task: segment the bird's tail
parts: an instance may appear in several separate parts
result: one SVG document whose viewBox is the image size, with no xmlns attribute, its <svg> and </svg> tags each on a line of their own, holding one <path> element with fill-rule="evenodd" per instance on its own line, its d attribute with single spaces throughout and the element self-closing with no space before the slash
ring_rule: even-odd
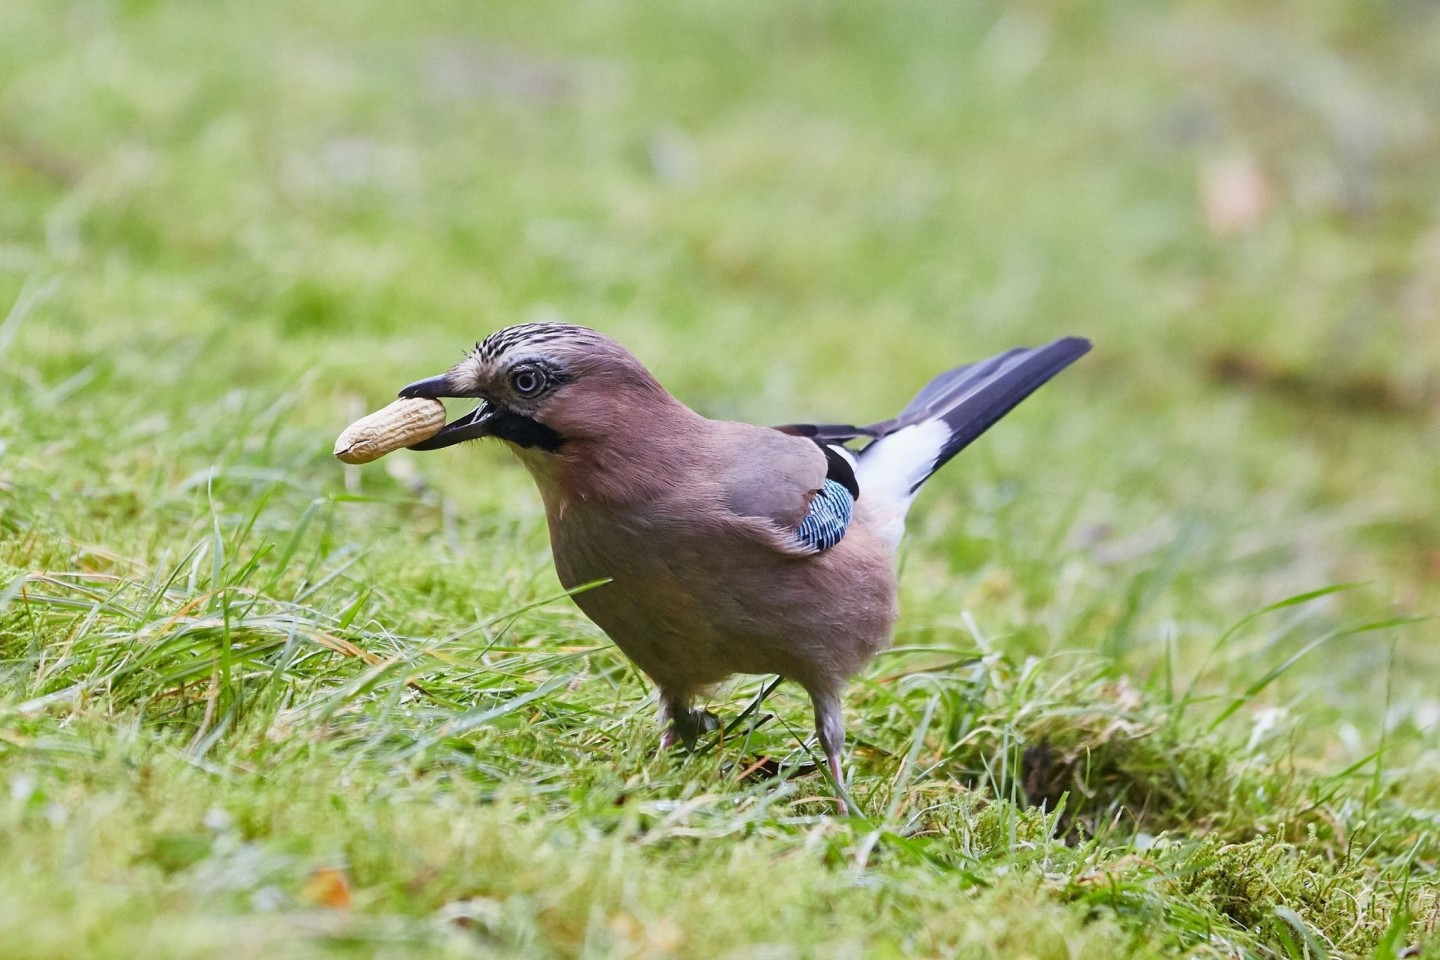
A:
<svg viewBox="0 0 1440 960">
<path fill-rule="evenodd" d="M 1021 348 L 940 374 L 924 387 L 895 419 L 857 429 L 855 435 L 875 438 L 857 454 L 855 470 L 862 502 L 884 514 L 884 534 L 897 546 L 906 513 L 921 484 L 1024 399 L 1091 348 L 1089 340 L 1070 337 L 1036 348 Z"/>
</svg>

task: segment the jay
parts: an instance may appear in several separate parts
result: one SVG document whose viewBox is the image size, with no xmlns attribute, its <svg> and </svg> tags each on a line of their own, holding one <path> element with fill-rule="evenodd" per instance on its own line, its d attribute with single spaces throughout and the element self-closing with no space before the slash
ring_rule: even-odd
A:
<svg viewBox="0 0 1440 960">
<path fill-rule="evenodd" d="M 897 616 L 895 559 L 907 510 L 924 481 L 1021 401 L 1091 348 L 1084 338 L 1064 338 L 1042 347 L 1017 349 L 935 376 L 895 418 L 866 426 L 805 424 L 771 428 L 706 418 L 676 399 L 620 343 L 590 328 L 548 321 L 509 327 L 489 336 L 448 373 L 405 386 L 400 397 L 480 399 L 479 406 L 410 449 L 431 450 L 489 436 L 505 442 L 530 472 L 544 502 L 556 571 L 566 589 L 599 582 L 573 600 L 657 686 L 662 747 L 694 740 L 712 718 L 692 706 L 697 695 L 735 674 L 775 674 L 800 684 L 811 697 L 818 739 L 837 789 L 843 794 L 841 697 L 846 683 L 888 642 Z"/>
</svg>

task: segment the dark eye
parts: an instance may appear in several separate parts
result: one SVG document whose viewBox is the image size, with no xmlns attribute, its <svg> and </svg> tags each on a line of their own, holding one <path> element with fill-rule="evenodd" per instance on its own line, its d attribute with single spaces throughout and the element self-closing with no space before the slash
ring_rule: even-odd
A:
<svg viewBox="0 0 1440 960">
<path fill-rule="evenodd" d="M 511 373 L 510 380 L 511 385 L 515 392 L 523 397 L 535 396 L 544 386 L 544 377 L 540 372 L 532 368 L 520 368 Z"/>
</svg>

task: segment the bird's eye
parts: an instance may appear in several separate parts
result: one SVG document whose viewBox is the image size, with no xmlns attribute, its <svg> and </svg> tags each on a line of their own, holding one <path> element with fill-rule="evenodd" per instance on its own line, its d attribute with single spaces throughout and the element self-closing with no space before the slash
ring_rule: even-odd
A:
<svg viewBox="0 0 1440 960">
<path fill-rule="evenodd" d="M 530 397 L 540 392 L 544 385 L 544 379 L 542 373 L 532 368 L 519 368 L 510 375 L 510 383 L 515 392 L 523 397 Z"/>
</svg>

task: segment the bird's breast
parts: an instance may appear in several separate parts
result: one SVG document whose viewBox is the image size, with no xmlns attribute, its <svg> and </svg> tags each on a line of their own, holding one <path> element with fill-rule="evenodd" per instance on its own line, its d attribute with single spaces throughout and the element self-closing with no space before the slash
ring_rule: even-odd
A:
<svg viewBox="0 0 1440 960">
<path fill-rule="evenodd" d="M 733 673 L 778 673 L 800 680 L 817 673 L 848 676 L 888 641 L 895 614 L 895 581 L 888 552 L 878 540 L 862 532 L 810 558 L 783 555 L 721 518 L 698 517 L 683 505 L 648 505 L 648 510 L 620 511 L 573 499 L 547 507 L 556 571 L 566 589 L 602 582 L 575 595 L 577 605 L 647 672 L 664 683 L 697 685 L 718 682 Z"/>
</svg>

